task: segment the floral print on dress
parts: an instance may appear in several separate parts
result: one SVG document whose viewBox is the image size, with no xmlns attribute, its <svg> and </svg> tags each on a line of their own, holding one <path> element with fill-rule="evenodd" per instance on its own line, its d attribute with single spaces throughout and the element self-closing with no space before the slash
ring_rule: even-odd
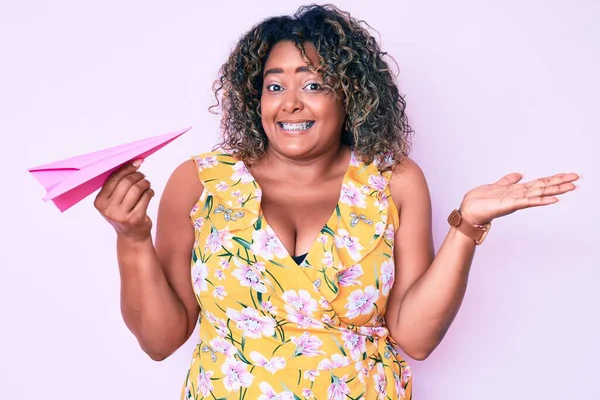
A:
<svg viewBox="0 0 600 400">
<path fill-rule="evenodd" d="M 315 240 L 301 265 L 296 264 L 261 211 L 261 188 L 244 164 L 231 154 L 216 151 L 192 157 L 205 190 L 190 212 L 190 221 L 196 232 L 190 267 L 190 281 L 200 308 L 199 325 L 199 342 L 192 355 L 191 364 L 182 388 L 181 399 L 337 400 L 412 399 L 412 382 L 410 368 L 400 355 L 399 349 L 386 328 L 384 318 L 388 298 L 394 281 L 393 238 L 399 222 L 396 208 L 389 199 L 389 172 L 379 173 L 376 163 L 364 164 L 352 153 L 341 186 L 338 204 L 320 232 L 315 232 Z"/>
</svg>

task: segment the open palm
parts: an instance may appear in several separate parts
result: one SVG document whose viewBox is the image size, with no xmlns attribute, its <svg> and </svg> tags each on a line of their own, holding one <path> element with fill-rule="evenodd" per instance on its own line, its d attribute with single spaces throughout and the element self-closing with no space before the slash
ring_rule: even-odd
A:
<svg viewBox="0 0 600 400">
<path fill-rule="evenodd" d="M 524 177 L 518 173 L 511 173 L 492 184 L 482 185 L 471 190 L 465 195 L 461 207 L 462 215 L 473 224 L 482 224 L 490 222 L 494 219 L 514 212 L 521 209 L 552 204 L 558 201 L 557 196 L 573 190 L 577 187 L 572 183 L 579 179 L 579 175 L 572 173 L 562 173 L 547 177 L 537 179 L 524 183 L 519 183 Z"/>
</svg>

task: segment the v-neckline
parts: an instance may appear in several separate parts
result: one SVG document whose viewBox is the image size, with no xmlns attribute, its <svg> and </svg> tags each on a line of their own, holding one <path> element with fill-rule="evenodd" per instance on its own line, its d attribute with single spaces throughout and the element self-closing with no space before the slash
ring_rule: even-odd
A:
<svg viewBox="0 0 600 400">
<path fill-rule="evenodd" d="M 343 192 L 344 185 L 346 184 L 352 167 L 353 167 L 354 153 L 351 148 L 350 150 L 349 159 L 339 187 L 339 192 L 338 199 L 330 215 L 326 221 L 316 234 L 307 252 L 301 255 L 305 255 L 304 259 L 301 264 L 297 264 L 287 248 L 283 243 L 275 230 L 265 217 L 262 207 L 262 188 L 252 173 L 248 169 L 248 174 L 252 179 L 252 183 L 255 185 L 256 189 L 261 191 L 261 198 L 258 205 L 258 216 L 262 221 L 262 225 L 265 229 L 269 227 L 273 235 L 285 252 L 285 259 L 295 265 L 301 267 L 307 263 L 312 266 L 311 257 L 315 250 L 315 246 L 319 243 L 319 238 L 325 227 L 329 226 L 332 219 L 339 215 L 339 208 Z"/>
</svg>

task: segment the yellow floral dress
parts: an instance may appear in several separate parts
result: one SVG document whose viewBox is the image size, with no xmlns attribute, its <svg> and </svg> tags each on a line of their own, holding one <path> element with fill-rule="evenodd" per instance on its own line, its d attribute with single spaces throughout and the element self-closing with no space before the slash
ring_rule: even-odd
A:
<svg viewBox="0 0 600 400">
<path fill-rule="evenodd" d="M 385 326 L 384 317 L 387 301 L 394 279 L 393 238 L 399 222 L 396 208 L 390 199 L 389 172 L 380 173 L 375 163 L 363 164 L 353 155 L 344 177 L 338 204 L 302 262 L 298 265 L 285 248 L 261 212 L 261 189 L 244 164 L 222 150 L 194 156 L 199 176 L 205 190 L 189 216 L 196 232 L 191 267 L 191 280 L 200 308 L 199 343 L 193 353 L 191 364 L 182 389 L 181 399 L 318 400 L 379 399 L 411 399 L 412 387 L 411 372 Z"/>
</svg>

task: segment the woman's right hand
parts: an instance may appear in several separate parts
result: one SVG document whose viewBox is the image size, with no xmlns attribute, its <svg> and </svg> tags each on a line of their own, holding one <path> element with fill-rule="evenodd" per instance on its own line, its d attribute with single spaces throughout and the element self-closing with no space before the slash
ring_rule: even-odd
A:
<svg viewBox="0 0 600 400">
<path fill-rule="evenodd" d="M 114 228 L 119 236 L 138 242 L 148 239 L 151 234 L 152 222 L 147 213 L 149 203 L 154 194 L 149 181 L 145 177 L 138 169 L 143 160 L 136 160 L 123 166 L 111 174 L 102 187 L 95 199 L 94 206 L 101 214 Z"/>
</svg>

